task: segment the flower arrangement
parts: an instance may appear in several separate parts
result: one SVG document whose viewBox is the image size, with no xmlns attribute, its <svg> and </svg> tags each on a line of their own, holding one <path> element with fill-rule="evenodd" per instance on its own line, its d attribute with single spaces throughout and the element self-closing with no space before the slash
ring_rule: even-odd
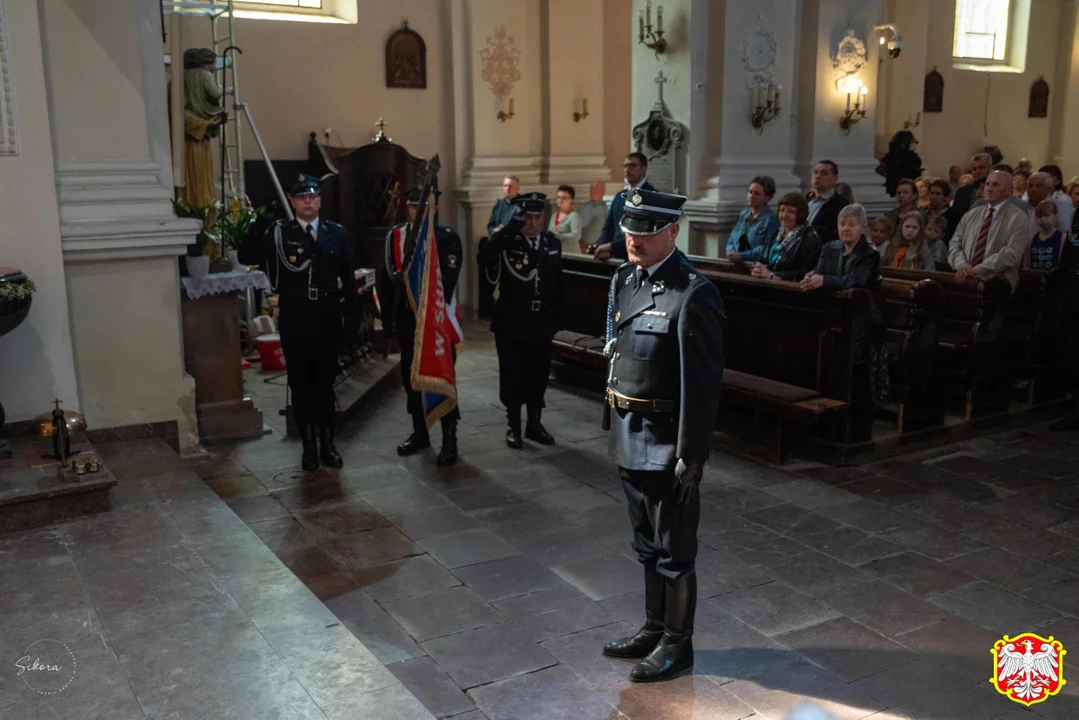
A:
<svg viewBox="0 0 1079 720">
<path fill-rule="evenodd" d="M 36 289 L 32 280 L 28 279 L 22 282 L 8 283 L 9 282 L 0 283 L 0 300 L 23 300 L 31 297 Z"/>
</svg>

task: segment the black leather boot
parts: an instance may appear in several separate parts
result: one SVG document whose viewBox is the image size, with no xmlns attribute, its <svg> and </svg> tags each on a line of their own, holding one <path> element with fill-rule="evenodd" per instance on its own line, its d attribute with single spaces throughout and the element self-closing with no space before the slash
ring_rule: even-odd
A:
<svg viewBox="0 0 1079 720">
<path fill-rule="evenodd" d="M 413 415 L 413 431 L 409 438 L 398 446 L 396 450 L 399 456 L 409 456 L 431 447 L 429 435 L 424 419 L 422 417 Z"/>
<path fill-rule="evenodd" d="M 454 465 L 458 458 L 457 431 L 457 420 L 452 420 L 442 419 L 442 446 L 437 458 L 437 465 L 442 467 Z"/>
<path fill-rule="evenodd" d="M 695 572 L 691 572 L 675 580 L 666 579 L 665 612 L 665 630 L 659 642 L 649 655 L 632 669 L 630 676 L 631 682 L 655 682 L 672 678 L 692 669 L 694 660 L 692 644 L 692 638 L 697 592 L 697 582 Z"/>
<path fill-rule="evenodd" d="M 655 649 L 660 640 L 664 630 L 664 613 L 666 586 L 663 576 L 658 573 L 653 566 L 644 566 L 645 582 L 645 603 L 646 619 L 644 625 L 636 634 L 607 643 L 602 651 L 605 656 L 617 658 L 634 659 L 644 658 Z"/>
<path fill-rule="evenodd" d="M 315 426 L 311 425 L 304 425 L 301 429 L 301 434 L 303 446 L 302 463 L 302 469 L 305 471 L 313 471 L 319 468 L 319 456 L 317 443 Z"/>
<path fill-rule="evenodd" d="M 525 433 L 525 438 L 544 445 L 555 445 L 555 438 L 541 425 L 541 409 L 529 406 L 527 412 L 528 418 Z"/>
<path fill-rule="evenodd" d="M 507 417 L 508 423 L 506 437 L 507 446 L 513 449 L 521 449 L 523 446 L 521 431 L 520 406 L 507 408 Z"/>
<path fill-rule="evenodd" d="M 320 462 L 326 467 L 338 469 L 343 467 L 343 460 L 335 446 L 334 439 L 334 429 L 332 425 L 329 426 L 321 426 L 319 430 L 320 452 Z"/>
</svg>

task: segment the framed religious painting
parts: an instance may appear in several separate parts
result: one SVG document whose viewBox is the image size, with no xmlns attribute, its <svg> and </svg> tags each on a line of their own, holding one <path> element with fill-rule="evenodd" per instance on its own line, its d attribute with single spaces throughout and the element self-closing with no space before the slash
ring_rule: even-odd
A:
<svg viewBox="0 0 1079 720">
<path fill-rule="evenodd" d="M 391 34 L 387 40 L 385 50 L 386 78 L 386 87 L 391 88 L 418 89 L 427 89 L 426 44 L 422 37 L 410 28 L 407 19 L 398 30 Z"/>
</svg>

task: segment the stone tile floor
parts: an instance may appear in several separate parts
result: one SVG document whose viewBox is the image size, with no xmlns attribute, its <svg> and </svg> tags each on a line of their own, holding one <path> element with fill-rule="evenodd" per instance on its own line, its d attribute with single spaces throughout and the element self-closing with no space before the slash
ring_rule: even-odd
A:
<svg viewBox="0 0 1079 720">
<path fill-rule="evenodd" d="M 629 547 L 628 522 L 617 477 L 606 458 L 597 402 L 552 388 L 544 421 L 559 445 L 510 451 L 503 444 L 504 418 L 497 401 L 497 368 L 489 336 L 472 326 L 460 363 L 462 461 L 453 469 L 437 469 L 432 452 L 402 460 L 393 451 L 409 431 L 402 392 L 388 391 L 369 413 L 339 432 L 346 468 L 304 476 L 297 470 L 299 447 L 276 432 L 257 441 L 210 449 L 210 457 L 193 465 L 205 486 L 143 483 L 143 490 L 180 502 L 212 489 L 253 532 L 260 545 L 213 543 L 196 572 L 226 573 L 243 587 L 242 600 L 279 626 L 255 638 L 239 632 L 176 650 L 182 660 L 225 650 L 245 658 L 232 690 L 253 703 L 271 686 L 283 708 L 304 700 L 289 682 L 298 670 L 337 661 L 339 638 L 305 638 L 286 622 L 304 597 L 280 601 L 262 588 L 293 574 L 436 716 L 472 720 L 781 718 L 795 705 L 810 700 L 840 718 L 1038 719 L 1079 717 L 1079 686 L 1069 683 L 1061 694 L 1027 710 L 997 694 L 990 685 L 992 643 L 1002 635 L 1034 631 L 1079 648 L 1079 438 L 1051 436 L 1040 425 L 859 468 L 835 469 L 797 461 L 779 469 L 726 451 L 713 454 L 703 489 L 695 674 L 662 685 L 638 686 L 625 681 L 631 665 L 600 656 L 602 643 L 632 630 L 642 621 L 642 576 Z M 110 586 L 109 572 L 120 572 L 100 555 L 85 560 L 97 573 L 98 610 L 120 632 L 158 641 L 181 616 L 229 627 L 231 604 L 181 585 L 166 597 Z M 156 698 L 170 692 L 160 673 L 167 660 L 144 648 L 135 659 L 118 652 L 114 662 L 133 665 L 127 679 L 152 717 L 269 717 L 253 709 L 235 714 L 163 714 Z M 355 677 L 327 679 L 322 696 L 346 704 L 371 683 Z M 225 523 L 223 512 L 200 514 L 194 505 L 172 517 L 195 533 Z M 45 575 L 23 598 L 60 603 L 60 576 Z M 127 558 L 139 558 L 137 531 L 98 539 Z M 151 581 L 162 562 L 185 567 L 184 559 L 151 556 L 132 561 Z M 264 641 L 291 649 L 283 664 L 255 647 Z M 352 704 L 354 718 L 396 717 Z M 148 525 L 140 513 L 130 513 L 133 529 Z M 217 687 L 203 674 L 190 688 Z M 102 670 L 104 694 L 117 680 Z M 301 708 L 279 717 L 309 717 Z"/>
</svg>

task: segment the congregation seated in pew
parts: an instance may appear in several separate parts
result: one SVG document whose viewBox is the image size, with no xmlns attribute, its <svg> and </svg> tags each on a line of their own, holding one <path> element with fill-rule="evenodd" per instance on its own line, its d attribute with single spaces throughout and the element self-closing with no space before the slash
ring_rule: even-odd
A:
<svg viewBox="0 0 1079 720">
<path fill-rule="evenodd" d="M 753 178 L 747 189 L 747 200 L 748 206 L 741 211 L 727 242 L 726 256 L 733 261 L 754 262 L 761 261 L 776 235 L 779 223 L 769 204 L 777 191 L 773 177 L 761 175 Z"/>
<path fill-rule="evenodd" d="M 919 270 L 935 270 L 935 262 L 926 239 L 926 223 L 925 216 L 917 210 L 912 210 L 900 216 L 898 226 L 886 249 L 881 255 L 881 266 Z"/>
<path fill-rule="evenodd" d="M 777 208 L 780 227 L 760 261 L 751 265 L 751 274 L 756 277 L 774 280 L 799 281 L 817 266 L 822 246 L 820 238 L 816 231 L 808 222 L 809 206 L 804 196 L 795 192 L 784 195 L 780 200 Z"/>
</svg>

